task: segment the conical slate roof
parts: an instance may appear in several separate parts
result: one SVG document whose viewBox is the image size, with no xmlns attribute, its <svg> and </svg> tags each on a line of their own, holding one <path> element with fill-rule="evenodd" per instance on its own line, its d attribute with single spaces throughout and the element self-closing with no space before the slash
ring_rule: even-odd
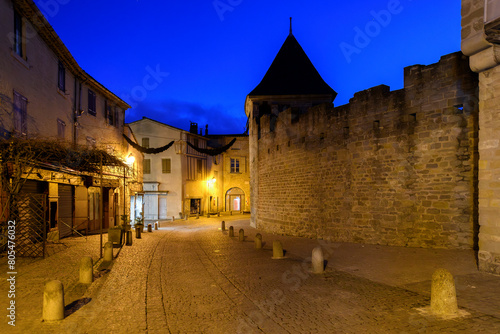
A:
<svg viewBox="0 0 500 334">
<path fill-rule="evenodd" d="M 290 33 L 261 82 L 248 96 L 283 95 L 330 95 L 334 98 L 337 94 L 321 77 L 294 36 Z"/>
</svg>

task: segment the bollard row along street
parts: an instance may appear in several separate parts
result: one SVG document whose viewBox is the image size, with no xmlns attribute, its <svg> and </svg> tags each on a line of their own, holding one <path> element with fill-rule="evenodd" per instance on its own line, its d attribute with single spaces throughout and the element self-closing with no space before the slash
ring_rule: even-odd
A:
<svg viewBox="0 0 500 334">
<path fill-rule="evenodd" d="M 499 277 L 477 271 L 473 251 L 425 249 L 337 243 L 269 234 L 250 227 L 247 215 L 234 215 L 223 219 L 202 217 L 163 224 L 152 232 L 143 232 L 140 239 L 134 238 L 132 246 L 106 247 L 105 255 L 112 258 L 112 266 L 103 266 L 99 256 L 99 236 L 66 239 L 49 247 L 50 256 L 44 259 L 19 259 L 16 327 L 9 326 L 5 320 L 0 326 L 0 333 L 311 333 L 437 333 L 460 332 L 500 333 Z M 1 294 L 0 302 L 6 306 L 6 294 Z M 4 280 L 0 285 L 4 292 L 8 287 Z M 238 238 L 233 237 L 235 227 L 240 231 Z M 89 277 L 88 268 L 93 266 L 93 277 Z M 230 225 L 229 231 L 225 230 L 225 223 Z M 5 271 L 6 267 L 2 262 L 0 269 Z"/>
</svg>

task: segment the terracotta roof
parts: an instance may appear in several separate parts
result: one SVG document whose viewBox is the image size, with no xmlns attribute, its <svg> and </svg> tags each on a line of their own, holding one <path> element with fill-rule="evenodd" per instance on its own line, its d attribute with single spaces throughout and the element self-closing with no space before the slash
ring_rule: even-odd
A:
<svg viewBox="0 0 500 334">
<path fill-rule="evenodd" d="M 322 78 L 294 36 L 290 33 L 275 58 L 261 82 L 248 96 L 277 95 L 330 95 L 334 98 L 337 94 Z"/>
</svg>

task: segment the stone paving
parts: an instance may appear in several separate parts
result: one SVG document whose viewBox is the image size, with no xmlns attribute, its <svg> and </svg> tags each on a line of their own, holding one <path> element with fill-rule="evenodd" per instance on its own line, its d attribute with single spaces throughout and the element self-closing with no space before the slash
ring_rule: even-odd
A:
<svg viewBox="0 0 500 334">
<path fill-rule="evenodd" d="M 61 240 L 63 244 L 50 247 L 52 255 L 42 260 L 18 259 L 16 290 L 16 327 L 9 326 L 5 320 L 0 324 L 0 333 L 317 333 L 474 333 L 500 333 L 500 277 L 476 272 L 473 252 L 389 247 L 366 245 L 329 243 L 325 241 L 272 235 L 250 228 L 248 215 L 196 219 L 166 223 L 157 232 L 145 233 L 130 246 L 114 250 L 117 257 L 109 271 L 98 272 L 99 236 Z M 466 317 L 444 320 L 418 311 L 430 304 L 430 281 L 433 270 L 442 265 L 455 275 L 459 307 L 470 314 Z M 68 310 L 66 319 L 53 323 L 41 322 L 43 283 L 49 279 L 61 279 L 65 288 L 65 304 L 77 302 L 78 306 Z M 95 262 L 96 281 L 89 287 L 77 284 L 79 256 L 91 255 Z M 311 274 L 311 250 L 318 245 L 322 246 L 328 262 L 324 274 Z M 285 259 L 272 259 L 272 242 L 280 239 L 285 250 Z M 6 311 L 8 285 L 5 280 L 0 283 L 0 308 Z M 254 249 L 254 236 L 258 231 L 263 235 L 264 248 L 260 250 Z M 235 238 L 220 230 L 220 220 L 226 220 L 226 228 L 234 226 Z M 239 228 L 245 228 L 246 241 L 238 241 Z M 8 271 L 3 257 L 0 270 Z"/>
</svg>

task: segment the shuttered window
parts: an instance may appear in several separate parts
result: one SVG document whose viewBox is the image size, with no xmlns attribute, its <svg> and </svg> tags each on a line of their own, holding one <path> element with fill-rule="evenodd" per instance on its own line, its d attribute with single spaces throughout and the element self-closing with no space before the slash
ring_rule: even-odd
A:
<svg viewBox="0 0 500 334">
<path fill-rule="evenodd" d="M 120 125 L 120 109 L 116 107 L 115 108 L 114 113 L 115 111 L 115 117 L 114 122 L 115 122 L 114 126 L 117 127 L 121 126 Z"/>
<path fill-rule="evenodd" d="M 171 173 L 171 159 L 162 159 L 162 173 Z"/>
<path fill-rule="evenodd" d="M 63 92 L 65 92 L 65 68 L 63 64 L 59 60 L 58 67 L 58 88 Z"/>
<path fill-rule="evenodd" d="M 26 136 L 27 134 L 27 100 L 24 96 L 14 91 L 14 101 L 13 105 L 14 123 L 14 130 L 17 135 Z"/>
<path fill-rule="evenodd" d="M 93 116 L 96 116 L 96 95 L 93 91 L 89 89 L 88 92 L 88 113 Z"/>
<path fill-rule="evenodd" d="M 65 130 L 66 126 L 65 122 L 60 119 L 57 119 L 57 126 L 58 138 L 64 140 L 65 138 Z"/>
<path fill-rule="evenodd" d="M 16 11 L 14 11 L 14 43 L 13 48 L 15 53 L 21 57 L 24 57 L 23 46 L 23 27 L 22 16 Z"/>
<path fill-rule="evenodd" d="M 199 159 L 197 161 L 197 180 L 201 180 L 203 177 L 203 160 Z"/>
<path fill-rule="evenodd" d="M 117 107 L 111 105 L 106 99 L 105 104 L 105 109 L 104 107 L 105 113 L 105 117 L 107 124 L 111 125 L 112 126 L 118 127 L 119 123 L 119 112 Z"/>
<path fill-rule="evenodd" d="M 149 142 L 149 138 L 142 138 L 142 147 L 147 148 L 151 147 L 148 145 L 150 145 Z"/>
<path fill-rule="evenodd" d="M 143 162 L 143 174 L 150 174 L 151 172 L 151 160 L 149 159 L 144 159 Z"/>
<path fill-rule="evenodd" d="M 202 180 L 204 179 L 206 175 L 207 163 L 205 159 L 198 159 L 194 157 L 188 157 L 187 162 L 187 179 L 190 180 Z"/>
</svg>

